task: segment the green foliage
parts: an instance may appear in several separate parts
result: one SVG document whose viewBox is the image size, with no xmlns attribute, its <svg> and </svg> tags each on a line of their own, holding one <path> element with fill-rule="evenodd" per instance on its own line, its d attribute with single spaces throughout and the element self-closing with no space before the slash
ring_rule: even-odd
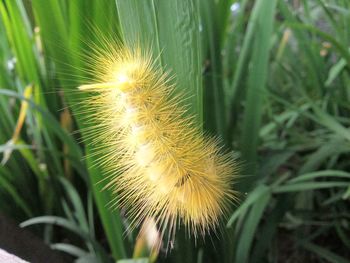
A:
<svg viewBox="0 0 350 263">
<path fill-rule="evenodd" d="M 92 152 L 88 142 L 84 145 L 79 143 L 84 135 L 73 131 L 83 130 L 84 124 L 76 113 L 84 96 L 75 89 L 89 77 L 85 57 L 91 50 L 91 42 L 99 46 L 99 35 L 112 36 L 120 41 L 151 47 L 161 67 L 175 76 L 173 82 L 188 95 L 188 103 L 206 132 L 220 136 L 226 148 L 232 149 L 240 155 L 242 176 L 234 187 L 242 193 L 241 200 L 223 222 L 219 233 L 214 233 L 204 242 L 198 239 L 197 244 L 180 231 L 172 252 L 167 255 L 161 251 L 158 260 L 169 262 L 287 262 L 348 262 L 350 243 L 349 179 L 350 123 L 350 56 L 348 44 L 350 40 L 350 2 L 335 0 L 301 0 L 297 1 L 255 0 L 218 0 L 127 1 L 1 0 L 0 6 L 0 152 L 2 159 L 0 167 L 0 212 L 12 217 L 41 236 L 53 249 L 61 251 L 80 262 L 147 262 L 147 259 L 131 259 L 137 233 L 126 232 L 128 222 L 123 211 L 109 209 L 111 193 L 103 189 L 103 172 L 93 162 L 98 156 L 83 157 Z M 19 138 L 12 141 L 21 110 L 27 101 L 28 105 Z M 33 90 L 30 97 L 26 97 L 24 91 L 29 85 Z M 61 227 L 59 232 L 53 225 Z"/>
</svg>

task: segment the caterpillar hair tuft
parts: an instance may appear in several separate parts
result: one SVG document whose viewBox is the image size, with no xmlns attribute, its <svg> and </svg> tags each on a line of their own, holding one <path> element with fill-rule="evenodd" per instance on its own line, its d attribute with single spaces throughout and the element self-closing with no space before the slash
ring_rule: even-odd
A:
<svg viewBox="0 0 350 263">
<path fill-rule="evenodd" d="M 95 49 L 93 56 L 95 81 L 79 87 L 80 91 L 89 92 L 90 96 L 83 102 L 84 107 L 82 111 L 86 116 L 89 128 L 84 131 L 95 150 L 94 154 L 99 156 L 98 163 L 104 168 L 109 179 L 107 185 L 117 196 L 115 204 L 126 208 L 134 226 L 139 226 L 147 217 L 155 218 L 161 233 L 172 239 L 178 224 L 184 224 L 195 237 L 204 235 L 219 223 L 219 218 L 227 211 L 228 205 L 238 196 L 232 189 L 232 183 L 237 173 L 237 165 L 231 153 L 223 153 L 218 141 L 204 134 L 190 115 L 184 102 L 186 94 L 178 94 L 170 83 L 170 76 L 157 66 L 148 50 L 144 51 L 139 47 L 129 47 L 110 44 L 105 44 L 103 48 Z"/>
</svg>

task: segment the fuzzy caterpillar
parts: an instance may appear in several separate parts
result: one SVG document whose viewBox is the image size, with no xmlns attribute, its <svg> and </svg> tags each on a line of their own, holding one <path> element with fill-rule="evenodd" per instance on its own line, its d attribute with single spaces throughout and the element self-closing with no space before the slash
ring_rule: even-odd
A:
<svg viewBox="0 0 350 263">
<path fill-rule="evenodd" d="M 167 233 L 168 238 L 173 238 L 178 224 L 183 223 L 194 236 L 203 235 L 219 223 L 219 219 L 226 211 L 228 204 L 237 197 L 231 188 L 237 166 L 230 154 L 223 154 L 216 139 L 204 135 L 187 113 L 187 109 L 183 102 L 184 96 L 176 95 L 173 86 L 169 84 L 169 77 L 158 68 L 152 60 L 150 54 L 138 48 L 123 47 L 106 44 L 105 48 L 95 50 L 94 59 L 96 80 L 94 84 L 89 84 L 78 87 L 82 91 L 88 91 L 91 95 L 84 102 L 85 106 L 83 112 L 91 122 L 91 126 L 85 133 L 95 148 L 95 154 L 99 156 L 98 162 L 105 170 L 109 178 L 107 186 L 117 194 L 119 205 L 127 209 L 133 225 L 138 226 L 148 217 L 155 217 L 163 236 Z"/>
</svg>

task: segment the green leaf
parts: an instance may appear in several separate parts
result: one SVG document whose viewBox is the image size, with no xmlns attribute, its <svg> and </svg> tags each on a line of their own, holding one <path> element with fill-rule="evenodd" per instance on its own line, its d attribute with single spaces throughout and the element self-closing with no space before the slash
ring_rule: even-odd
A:
<svg viewBox="0 0 350 263">
<path fill-rule="evenodd" d="M 226 226 L 229 227 L 231 227 L 235 220 L 243 214 L 244 214 L 249 207 L 252 206 L 259 200 L 264 196 L 270 191 L 270 188 L 268 186 L 264 185 L 260 185 L 250 192 L 247 198 L 236 210 L 232 215 L 229 220 Z"/>
<path fill-rule="evenodd" d="M 81 249 L 80 248 L 70 244 L 64 243 L 54 243 L 56 244 L 51 244 L 50 247 L 52 249 L 61 251 L 76 257 L 83 257 L 87 255 L 88 253 L 88 252 Z"/>
<path fill-rule="evenodd" d="M 77 191 L 76 190 L 69 181 L 64 178 L 59 178 L 61 183 L 63 186 L 66 192 L 69 201 L 70 201 L 73 206 L 73 210 L 75 217 L 75 218 L 79 224 L 79 226 L 87 232 L 89 231 L 89 227 L 85 213 L 83 204 Z"/>
<path fill-rule="evenodd" d="M 165 1 L 160 0 L 144 1 L 133 0 L 125 1 L 116 0 L 122 32 L 125 42 L 130 46 L 141 45 L 141 48 L 147 49 L 152 48 L 154 59 L 158 58 L 158 62 L 164 72 L 170 71 L 170 75 L 174 77 L 173 82 L 177 91 L 186 94 L 186 102 L 190 107 L 190 112 L 195 115 L 200 125 L 202 121 L 203 103 L 201 68 L 201 49 L 199 31 L 199 18 L 198 1 L 185 1 L 181 0 Z"/>
<path fill-rule="evenodd" d="M 271 40 L 276 3 L 278 1 L 272 0 L 257 0 L 254 7 L 258 10 L 259 13 L 256 18 L 255 31 L 252 47 L 252 55 L 250 63 L 251 63 L 247 82 L 248 81 L 245 110 L 243 120 L 243 126 L 241 144 L 242 157 L 245 162 L 248 163 L 246 171 L 247 174 L 253 174 L 256 172 L 257 152 L 259 133 L 264 104 L 264 92 L 266 84 L 268 72 L 268 64 L 271 45 Z M 242 184 L 243 189 L 249 188 L 251 182 L 243 181 Z M 250 179 L 255 181 L 256 177 Z"/>
<path fill-rule="evenodd" d="M 10 195 L 10 196 L 13 200 L 14 204 L 16 204 L 25 212 L 26 216 L 31 217 L 33 216 L 33 212 L 31 211 L 30 206 L 25 202 L 27 201 L 23 199 L 20 194 L 11 182 L 5 177 L 2 169 L 0 169 L 0 189 Z"/>
<path fill-rule="evenodd" d="M 40 28 L 44 46 L 47 52 L 52 58 L 57 68 L 59 80 L 65 91 L 65 97 L 76 116 L 79 128 L 83 130 L 84 126 L 78 117 L 79 109 L 79 104 L 83 99 L 84 95 L 75 91 L 83 78 L 85 81 L 85 68 L 81 68 L 83 56 L 78 56 L 83 48 L 81 44 L 87 44 L 91 43 L 91 30 L 87 30 L 85 25 L 90 23 L 85 15 L 89 15 L 89 4 L 85 1 L 58 1 L 34 0 L 33 5 L 36 20 Z M 112 198 L 110 193 L 106 191 L 102 191 L 103 186 L 99 183 L 104 177 L 102 170 L 96 167 L 93 159 L 88 157 L 86 163 L 89 174 L 90 184 L 106 235 L 114 258 L 119 259 L 126 257 L 126 249 L 124 245 L 123 233 L 124 229 L 121 217 L 117 209 L 111 210 L 108 205 Z M 92 27 L 96 26 L 98 31 L 107 35 L 112 33 L 113 26 L 104 30 L 98 27 L 106 24 L 107 16 L 94 14 L 93 17 L 95 20 L 91 22 Z M 115 10 L 114 1 L 106 1 L 95 5 L 96 8 L 101 5 L 110 7 L 108 14 L 113 21 L 111 23 L 119 23 L 111 10 Z M 88 156 L 93 151 L 86 141 L 86 154 Z M 69 80 L 65 74 L 69 74 Z M 103 9 L 99 12 L 105 12 Z M 76 10 L 75 14 L 72 10 Z"/>
<path fill-rule="evenodd" d="M 302 247 L 316 254 L 322 258 L 332 263 L 350 263 L 350 261 L 349 260 L 334 253 L 320 246 L 313 244 L 314 243 L 304 242 L 306 243 L 302 243 Z"/>
<path fill-rule="evenodd" d="M 259 202 L 255 202 L 250 209 L 250 210 L 246 217 L 240 237 L 237 241 L 237 245 L 235 257 L 235 262 L 249 262 L 249 256 L 253 243 L 256 230 L 266 208 L 270 201 L 271 197 L 271 191 L 265 191 L 263 195 L 259 197 Z"/>
<path fill-rule="evenodd" d="M 128 259 L 118 260 L 117 263 L 149 263 L 149 262 L 148 258 L 140 258 L 138 259 Z"/>
<path fill-rule="evenodd" d="M 328 87 L 332 84 L 332 83 L 339 75 L 345 67 L 347 64 L 346 60 L 342 58 L 335 64 L 330 68 L 328 77 L 325 83 L 325 86 Z"/>
<path fill-rule="evenodd" d="M 104 250 L 104 248 L 83 229 L 82 229 L 76 224 L 64 218 L 59 217 L 55 216 L 42 216 L 40 217 L 36 217 L 25 221 L 20 224 L 20 227 L 26 227 L 37 224 L 45 224 L 56 225 L 64 228 L 78 235 L 86 242 L 90 242 L 93 246 L 95 250 L 100 256 L 102 260 L 106 260 L 106 253 Z"/>
<path fill-rule="evenodd" d="M 349 183 L 348 182 L 330 181 L 328 182 L 305 182 L 293 184 L 283 185 L 274 188 L 272 192 L 276 193 L 297 192 L 300 191 L 314 190 L 321 189 L 339 187 L 348 187 Z"/>
<path fill-rule="evenodd" d="M 350 173 L 348 173 L 343 171 L 333 170 L 324 170 L 322 171 L 312 172 L 298 176 L 288 181 L 287 183 L 299 183 L 304 181 L 311 180 L 319 178 L 328 177 L 334 177 L 345 178 L 350 179 Z"/>
</svg>

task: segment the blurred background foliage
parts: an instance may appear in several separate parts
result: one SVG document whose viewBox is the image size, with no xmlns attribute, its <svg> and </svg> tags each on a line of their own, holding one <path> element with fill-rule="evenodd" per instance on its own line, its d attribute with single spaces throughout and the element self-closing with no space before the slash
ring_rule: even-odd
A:
<svg viewBox="0 0 350 263">
<path fill-rule="evenodd" d="M 220 136 L 228 149 L 232 149 L 240 155 L 242 175 L 235 188 L 242 193 L 240 203 L 234 206 L 220 228 L 204 241 L 190 239 L 185 232 L 180 230 L 171 252 L 166 254 L 162 249 L 156 260 L 163 262 L 350 262 L 350 180 L 350 102 L 350 2 L 346 0 L 174 0 L 170 1 L 46 0 L 0 0 L 0 212 L 34 232 L 53 248 L 65 255 L 67 262 L 150 262 L 155 260 L 156 255 L 149 256 L 144 240 L 137 238 L 137 233 L 127 233 L 128 220 L 123 210 L 107 208 L 111 197 L 99 182 L 103 177 L 101 169 L 93 165 L 95 157 L 89 157 L 90 147 L 81 143 L 82 134 L 77 131 L 85 126 L 74 114 L 85 97 L 75 89 L 90 78 L 86 58 L 93 45 L 101 45 L 100 35 L 111 36 L 118 42 L 135 43 L 151 47 L 155 56 L 161 54 L 159 61 L 164 70 L 170 70 L 175 77 L 177 89 L 186 91 L 193 112 L 206 132 Z"/>
</svg>

